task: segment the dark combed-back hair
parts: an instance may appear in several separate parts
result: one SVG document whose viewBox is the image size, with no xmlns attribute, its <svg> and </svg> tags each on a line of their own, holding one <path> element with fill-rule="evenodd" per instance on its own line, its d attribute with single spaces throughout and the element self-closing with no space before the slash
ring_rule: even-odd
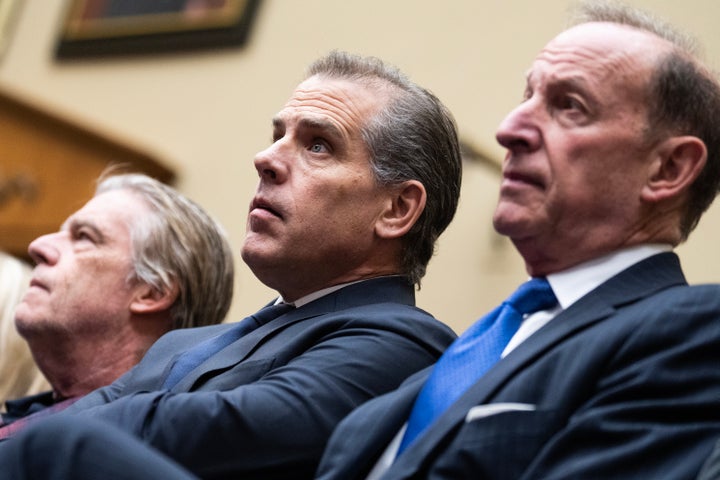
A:
<svg viewBox="0 0 720 480">
<path fill-rule="evenodd" d="M 693 38 L 645 12 L 614 2 L 595 1 L 579 4 L 573 24 L 592 22 L 611 22 L 643 30 L 665 39 L 674 46 L 669 53 L 661 58 L 650 81 L 648 92 L 648 139 L 664 134 L 679 135 L 692 135 L 703 141 L 707 150 L 707 162 L 703 170 L 690 188 L 680 227 L 683 241 L 697 225 L 702 215 L 710 206 L 720 189 L 720 85 L 716 74 L 712 73 L 699 59 L 698 44 Z"/>
<path fill-rule="evenodd" d="M 404 239 L 405 250 L 402 262 L 403 271 L 418 287 L 434 251 L 435 242 L 451 221 L 456 211 L 460 193 L 462 170 L 460 149 L 455 122 L 450 112 L 435 95 L 411 81 L 396 68 L 374 57 L 363 57 L 334 50 L 308 67 L 307 77 L 315 76 L 344 79 L 386 91 L 390 96 L 389 102 L 361 127 L 363 139 L 370 153 L 372 166 L 376 182 L 384 186 L 396 185 L 408 180 L 417 180 L 423 184 L 427 193 L 427 201 L 423 213 Z"/>
<path fill-rule="evenodd" d="M 140 198 L 148 207 L 150 214 L 138 217 L 130 226 L 134 271 L 132 280 L 138 280 L 148 284 L 161 291 L 171 290 L 175 284 L 180 292 L 171 309 L 172 328 L 183 328 L 215 324 L 223 321 L 232 301 L 234 274 L 234 263 L 232 251 L 224 229 L 197 204 L 174 189 L 146 175 L 133 173 L 117 174 L 117 168 L 107 171 L 99 180 L 95 195 L 114 190 L 128 191 Z"/>
</svg>

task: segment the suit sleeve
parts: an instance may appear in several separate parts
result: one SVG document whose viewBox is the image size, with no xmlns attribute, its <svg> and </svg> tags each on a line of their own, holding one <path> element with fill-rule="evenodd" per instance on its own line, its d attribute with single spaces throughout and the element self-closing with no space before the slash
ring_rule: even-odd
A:
<svg viewBox="0 0 720 480">
<path fill-rule="evenodd" d="M 327 333 L 320 341 L 285 365 L 273 370 L 257 381 L 226 391 L 198 391 L 190 393 L 147 392 L 122 397 L 108 404 L 76 413 L 122 425 L 123 429 L 137 435 L 203 477 L 216 475 L 231 471 L 244 473 L 243 478 L 271 478 L 280 471 L 300 477 L 312 475 L 332 429 L 352 409 L 368 399 L 397 387 L 404 378 L 435 361 L 439 353 L 430 351 L 415 339 L 393 332 L 373 328 L 353 327 Z"/>
</svg>

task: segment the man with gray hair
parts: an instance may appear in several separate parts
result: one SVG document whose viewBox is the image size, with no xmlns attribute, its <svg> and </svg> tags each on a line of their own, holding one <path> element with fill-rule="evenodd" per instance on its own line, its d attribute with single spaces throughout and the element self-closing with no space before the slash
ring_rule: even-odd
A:
<svg viewBox="0 0 720 480">
<path fill-rule="evenodd" d="M 7 424 L 50 407 L 55 411 L 67 406 L 83 395 L 111 383 L 135 365 L 158 338 L 172 329 L 217 324 L 224 319 L 232 299 L 234 267 L 232 253 L 224 229 L 198 205 L 167 185 L 142 174 L 107 174 L 100 178 L 94 197 L 66 220 L 58 232 L 41 236 L 31 243 L 28 252 L 36 264 L 27 291 L 15 312 L 15 326 L 28 343 L 38 366 L 52 386 L 53 391 L 7 402 L 3 422 Z"/>
<path fill-rule="evenodd" d="M 171 332 L 159 340 L 135 369 L 112 385 L 81 399 L 60 416 L 34 428 L 0 448 L 0 462 L 14 478 L 22 478 L 24 467 L 41 476 L 60 471 L 72 478 L 148 476 L 149 454 L 175 462 L 203 478 L 312 478 L 332 428 L 351 410 L 367 400 L 396 388 L 407 376 L 433 363 L 456 336 L 449 328 L 415 305 L 414 291 L 423 276 L 437 240 L 455 214 L 460 192 L 461 158 L 455 123 L 450 113 L 435 96 L 378 59 L 333 52 L 312 64 L 307 77 L 272 121 L 273 142 L 253 159 L 260 183 L 250 203 L 242 257 L 257 277 L 280 294 L 265 308 L 234 325 Z M 26 454 L 36 459 L 11 468 L 9 458 L 20 459 Z M 179 478 L 177 471 L 151 474 L 164 478 Z"/>
<path fill-rule="evenodd" d="M 524 100 L 502 120 L 495 137 L 507 149 L 494 217 L 494 229 L 512 240 L 532 278 L 502 305 L 467 329 L 434 366 L 412 377 L 393 393 L 367 402 L 341 422 L 330 440 L 316 477 L 323 480 L 386 479 L 694 479 L 720 433 L 720 284 L 689 286 L 673 248 L 684 241 L 717 194 L 720 183 L 720 84 L 677 35 L 641 12 L 595 0 L 587 4 L 582 22 L 554 37 L 538 55 L 527 74 Z"/>
</svg>

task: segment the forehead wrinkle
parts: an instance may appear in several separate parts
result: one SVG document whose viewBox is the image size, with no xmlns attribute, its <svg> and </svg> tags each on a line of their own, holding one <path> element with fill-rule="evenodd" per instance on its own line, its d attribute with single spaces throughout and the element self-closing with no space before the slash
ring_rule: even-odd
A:
<svg viewBox="0 0 720 480">
<path fill-rule="evenodd" d="M 310 117 L 306 117 L 299 120 L 298 125 L 303 128 L 315 130 L 321 130 L 329 135 L 338 137 L 342 137 L 342 133 L 338 127 L 333 123 L 327 120 L 319 118 Z"/>
<path fill-rule="evenodd" d="M 350 86 L 359 87 L 366 91 L 366 86 L 356 82 L 336 81 L 324 81 L 320 86 L 312 84 L 309 86 L 299 85 L 284 109 L 291 109 L 310 114 L 307 118 L 327 117 L 337 132 L 343 131 L 347 134 L 362 127 L 364 123 L 371 115 L 367 115 L 371 110 L 368 104 L 361 101 L 364 97 L 356 90 L 349 90 Z"/>
<path fill-rule="evenodd" d="M 533 68 L 538 70 L 541 77 L 546 77 L 542 81 L 568 85 L 601 102 L 618 103 L 642 97 L 649 81 L 652 61 L 639 56 L 638 50 L 592 48 L 587 45 L 581 46 L 550 46 L 540 54 Z"/>
<path fill-rule="evenodd" d="M 588 83 L 601 85 L 607 88 L 621 84 L 623 89 L 635 90 L 644 88 L 660 58 L 672 48 L 672 43 L 653 34 L 629 26 L 600 22 L 579 25 L 563 32 L 550 42 L 536 58 L 536 62 L 546 62 L 560 73 L 574 69 L 587 78 Z"/>
<path fill-rule="evenodd" d="M 606 52 L 584 46 L 583 47 L 549 48 L 544 49 L 535 61 L 539 64 L 546 64 L 555 68 L 553 78 L 560 78 L 573 83 L 586 84 L 603 82 L 620 74 L 624 76 L 630 71 L 635 71 L 636 59 L 625 52 Z"/>
<path fill-rule="evenodd" d="M 130 232 L 136 218 L 135 213 L 152 213 L 152 210 L 141 196 L 130 190 L 125 189 L 109 190 L 95 196 L 82 208 L 71 215 L 64 223 L 64 227 L 73 227 L 86 226 L 106 236 L 115 235 L 122 230 Z M 116 203 L 111 206 L 107 205 L 99 206 L 96 202 L 97 198 L 113 195 L 125 198 L 121 203 Z"/>
</svg>

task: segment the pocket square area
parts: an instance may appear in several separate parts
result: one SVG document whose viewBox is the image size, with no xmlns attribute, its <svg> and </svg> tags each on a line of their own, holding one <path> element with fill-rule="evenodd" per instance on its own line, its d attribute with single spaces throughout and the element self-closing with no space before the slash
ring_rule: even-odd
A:
<svg viewBox="0 0 720 480">
<path fill-rule="evenodd" d="M 493 404 L 481 405 L 471 408 L 466 415 L 465 420 L 466 423 L 493 415 L 506 412 L 517 411 L 532 411 L 536 409 L 535 405 L 522 403 L 495 403 Z"/>
</svg>

